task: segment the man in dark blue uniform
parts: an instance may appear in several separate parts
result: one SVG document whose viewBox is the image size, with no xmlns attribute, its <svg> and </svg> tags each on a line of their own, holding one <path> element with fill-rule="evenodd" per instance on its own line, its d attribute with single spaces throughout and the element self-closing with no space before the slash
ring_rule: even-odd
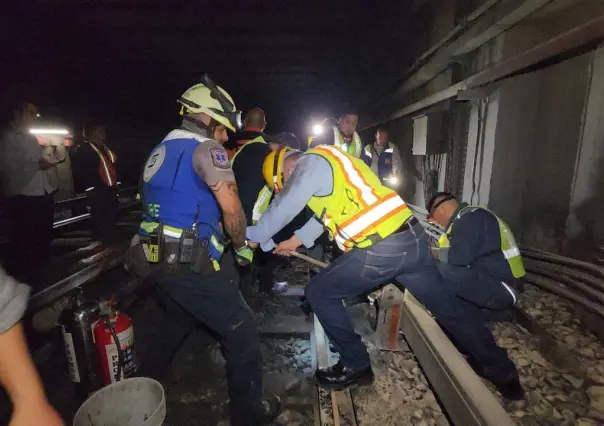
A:
<svg viewBox="0 0 604 426">
<path fill-rule="evenodd" d="M 516 279 L 526 275 L 519 250 L 508 225 L 487 209 L 458 202 L 450 193 L 443 192 L 435 194 L 427 205 L 430 220 L 434 221 L 445 227 L 446 231 L 439 241 L 439 248 L 434 250 L 438 268 L 445 282 L 443 290 L 454 297 L 454 303 L 449 303 L 449 309 L 456 318 L 455 340 L 462 350 L 468 354 L 468 361 L 479 374 L 493 382 L 504 397 L 509 400 L 522 400 L 525 396 L 514 364 L 509 358 L 505 350 L 497 345 L 492 334 L 484 323 L 484 310 L 496 311 L 508 309 L 516 303 L 516 295 L 512 287 Z"/>
<path fill-rule="evenodd" d="M 262 399 L 262 363 L 258 336 L 252 314 L 239 293 L 237 274 L 232 256 L 223 256 L 225 240 L 222 229 L 230 236 L 236 261 L 241 265 L 251 264 L 254 254 L 245 241 L 246 220 L 238 195 L 237 187 L 226 151 L 221 144 L 228 140 L 227 129 L 235 130 L 239 115 L 229 94 L 204 75 L 203 83 L 191 87 L 178 99 L 184 119 L 181 127 L 170 132 L 149 156 L 144 168 L 141 193 L 145 214 L 139 230 L 140 248 L 139 253 L 144 254 L 154 278 L 169 297 L 198 320 L 214 331 L 219 337 L 226 363 L 230 402 L 230 419 L 233 426 L 263 425 L 270 422 L 280 413 L 281 405 L 278 398 Z"/>
</svg>

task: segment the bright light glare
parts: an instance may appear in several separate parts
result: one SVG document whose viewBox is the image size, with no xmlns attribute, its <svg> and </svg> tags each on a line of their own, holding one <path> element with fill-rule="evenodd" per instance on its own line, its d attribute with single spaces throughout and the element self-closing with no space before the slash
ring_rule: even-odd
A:
<svg viewBox="0 0 604 426">
<path fill-rule="evenodd" d="M 312 127 L 312 131 L 313 135 L 317 136 L 322 134 L 324 130 L 323 126 L 320 124 L 314 124 Z"/>
<path fill-rule="evenodd" d="M 391 176 L 389 179 L 389 183 L 394 186 L 397 185 L 398 185 L 398 178 L 394 176 Z"/>
<path fill-rule="evenodd" d="M 32 134 L 37 135 L 68 135 L 69 131 L 65 129 L 53 129 L 33 128 L 28 131 Z"/>
</svg>

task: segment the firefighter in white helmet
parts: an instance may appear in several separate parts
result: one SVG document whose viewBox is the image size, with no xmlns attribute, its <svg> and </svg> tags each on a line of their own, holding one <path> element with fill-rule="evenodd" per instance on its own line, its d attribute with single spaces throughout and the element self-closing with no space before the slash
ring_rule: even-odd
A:
<svg viewBox="0 0 604 426">
<path fill-rule="evenodd" d="M 148 157 L 142 176 L 141 197 L 145 212 L 137 237 L 140 243 L 130 250 L 130 259 L 138 258 L 143 267 L 143 275 L 152 273 L 163 291 L 185 310 L 214 331 L 219 336 L 226 362 L 230 402 L 230 420 L 232 425 L 262 425 L 270 422 L 280 413 L 281 405 L 278 398 L 262 399 L 262 363 L 258 336 L 254 318 L 239 293 L 237 276 L 233 255 L 222 255 L 227 243 L 222 228 L 231 240 L 235 260 L 241 265 L 251 264 L 254 254 L 245 240 L 246 220 L 238 195 L 237 186 L 226 151 L 222 144 L 228 140 L 227 129 L 234 131 L 240 126 L 240 114 L 229 94 L 214 84 L 208 76 L 204 76 L 201 83 L 190 87 L 178 100 L 183 118 L 181 127 L 170 132 Z"/>
</svg>

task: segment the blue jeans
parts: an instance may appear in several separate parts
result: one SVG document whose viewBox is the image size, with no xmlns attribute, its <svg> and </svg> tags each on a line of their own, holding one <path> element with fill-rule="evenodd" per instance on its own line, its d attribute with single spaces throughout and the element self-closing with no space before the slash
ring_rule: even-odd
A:
<svg viewBox="0 0 604 426">
<path fill-rule="evenodd" d="M 354 331 L 354 326 L 342 302 L 343 298 L 357 296 L 370 291 L 393 280 L 407 289 L 437 318 L 439 322 L 472 357 L 482 368 L 485 377 L 493 381 L 506 380 L 511 375 L 516 375 L 516 370 L 505 351 L 497 346 L 492 335 L 480 317 L 452 292 L 448 291 L 438 271 L 428 245 L 428 238 L 420 224 L 409 230 L 392 235 L 364 249 L 355 249 L 341 256 L 309 281 L 305 294 L 308 300 L 334 347 L 340 354 L 342 363 L 349 368 L 360 368 L 370 365 L 369 355 L 360 338 Z"/>
</svg>

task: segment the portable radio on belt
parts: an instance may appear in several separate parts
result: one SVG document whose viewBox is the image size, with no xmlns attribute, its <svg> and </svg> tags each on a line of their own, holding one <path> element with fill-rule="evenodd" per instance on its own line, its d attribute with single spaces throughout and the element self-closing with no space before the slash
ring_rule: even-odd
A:
<svg viewBox="0 0 604 426">
<path fill-rule="evenodd" d="M 187 264 L 195 262 L 195 258 L 197 243 L 197 234 L 196 229 L 184 229 L 181 235 L 179 245 L 179 263 L 183 264 Z"/>
<path fill-rule="evenodd" d="M 159 263 L 162 261 L 163 243 L 163 227 L 160 223 L 148 236 L 149 240 L 148 245 L 148 250 L 146 253 L 148 262 L 153 263 Z"/>
</svg>

